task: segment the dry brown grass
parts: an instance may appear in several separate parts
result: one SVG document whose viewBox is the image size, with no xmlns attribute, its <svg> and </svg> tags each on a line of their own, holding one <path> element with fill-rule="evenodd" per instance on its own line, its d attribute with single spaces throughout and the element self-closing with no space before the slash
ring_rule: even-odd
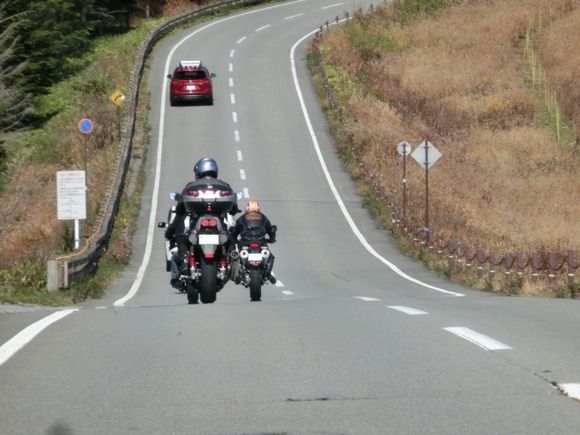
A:
<svg viewBox="0 0 580 435">
<path fill-rule="evenodd" d="M 550 127 L 542 124 L 543 109 L 540 99 L 529 86 L 530 74 L 523 51 L 523 39 L 529 28 L 540 31 L 536 50 L 553 86 L 558 92 L 559 105 L 580 132 L 580 87 L 574 82 L 580 75 L 580 31 L 580 0 L 547 1 L 543 0 L 466 1 L 434 18 L 421 19 L 402 26 L 392 21 L 393 13 L 379 10 L 368 17 L 331 30 L 323 39 L 325 62 L 333 69 L 349 76 L 336 87 L 350 87 L 356 90 L 344 105 L 348 110 L 347 131 L 363 151 L 362 160 L 384 186 L 402 201 L 402 158 L 396 153 L 396 144 L 405 139 L 415 147 L 427 136 L 444 155 L 429 172 L 430 202 L 430 228 L 438 234 L 489 250 L 534 252 L 580 250 L 580 162 L 577 145 L 558 144 Z M 408 214 L 419 223 L 424 223 L 425 195 L 425 171 L 414 160 L 408 159 Z M 391 35 L 392 49 L 365 56 L 351 46 L 364 37 L 356 26 Z"/>
</svg>

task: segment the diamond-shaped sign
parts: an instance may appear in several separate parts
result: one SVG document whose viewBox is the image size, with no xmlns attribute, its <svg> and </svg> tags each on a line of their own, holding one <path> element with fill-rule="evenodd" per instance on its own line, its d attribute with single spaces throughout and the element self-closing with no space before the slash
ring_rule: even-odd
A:
<svg viewBox="0 0 580 435">
<path fill-rule="evenodd" d="M 441 152 L 431 143 L 427 140 L 425 140 L 410 154 L 423 168 L 428 169 L 442 156 Z"/>
</svg>

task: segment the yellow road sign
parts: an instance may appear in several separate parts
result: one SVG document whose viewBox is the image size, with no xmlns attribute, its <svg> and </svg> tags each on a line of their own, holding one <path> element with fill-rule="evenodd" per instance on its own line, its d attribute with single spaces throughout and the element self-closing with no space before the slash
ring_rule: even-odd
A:
<svg viewBox="0 0 580 435">
<path fill-rule="evenodd" d="M 125 99 L 125 96 L 118 90 L 116 90 L 109 98 L 115 105 L 120 106 L 122 105 Z"/>
</svg>

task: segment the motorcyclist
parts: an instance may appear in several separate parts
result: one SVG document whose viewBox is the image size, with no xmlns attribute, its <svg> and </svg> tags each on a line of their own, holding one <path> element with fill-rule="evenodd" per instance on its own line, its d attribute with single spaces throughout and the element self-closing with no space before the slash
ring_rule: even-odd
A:
<svg viewBox="0 0 580 435">
<path fill-rule="evenodd" d="M 177 204 L 175 210 L 175 218 L 168 226 L 165 232 L 165 238 L 176 244 L 178 249 L 177 255 L 172 256 L 172 275 L 170 283 L 173 287 L 178 287 L 179 279 L 180 275 L 186 271 L 188 266 L 184 261 L 190 248 L 191 244 L 188 238 L 189 229 L 184 226 L 185 219 L 188 215 L 184 202 L 181 199 Z M 218 179 L 218 167 L 216 161 L 210 157 L 204 157 L 197 162 L 194 167 L 195 180 L 188 183 L 182 191 L 182 194 L 191 190 L 198 190 L 206 186 L 211 185 L 222 190 L 232 190 L 231 186 L 223 180 Z M 235 215 L 241 211 L 238 206 L 236 201 L 228 214 Z M 229 254 L 234 248 L 234 243 L 232 239 L 225 245 Z M 195 216 L 191 216 L 190 223 L 194 224 L 196 220 Z M 174 274 L 174 270 L 179 272 Z"/>
<path fill-rule="evenodd" d="M 239 245 L 247 244 L 251 242 L 258 242 L 264 245 L 268 243 L 275 243 L 277 227 L 271 223 L 267 216 L 261 212 L 259 204 L 256 200 L 249 200 L 245 208 L 245 213 L 236 220 L 236 225 L 230 231 L 232 238 L 237 241 L 239 236 Z M 276 278 L 272 275 L 272 271 L 274 263 L 274 256 L 271 252 L 267 262 L 266 276 L 272 284 L 276 284 Z M 240 276 L 235 276 L 234 282 L 239 283 L 241 278 Z"/>
</svg>

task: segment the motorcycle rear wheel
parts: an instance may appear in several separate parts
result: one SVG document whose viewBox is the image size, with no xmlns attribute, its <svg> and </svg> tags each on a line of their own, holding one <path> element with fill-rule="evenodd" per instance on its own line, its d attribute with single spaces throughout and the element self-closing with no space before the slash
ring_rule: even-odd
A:
<svg viewBox="0 0 580 435">
<path fill-rule="evenodd" d="M 262 274 L 260 269 L 251 269 L 250 272 L 250 286 L 249 284 L 251 301 L 261 301 Z"/>
<path fill-rule="evenodd" d="M 200 298 L 202 303 L 214 303 L 216 299 L 217 289 L 217 265 L 215 259 L 207 259 L 201 255 L 200 262 L 201 275 L 200 280 Z"/>
</svg>

